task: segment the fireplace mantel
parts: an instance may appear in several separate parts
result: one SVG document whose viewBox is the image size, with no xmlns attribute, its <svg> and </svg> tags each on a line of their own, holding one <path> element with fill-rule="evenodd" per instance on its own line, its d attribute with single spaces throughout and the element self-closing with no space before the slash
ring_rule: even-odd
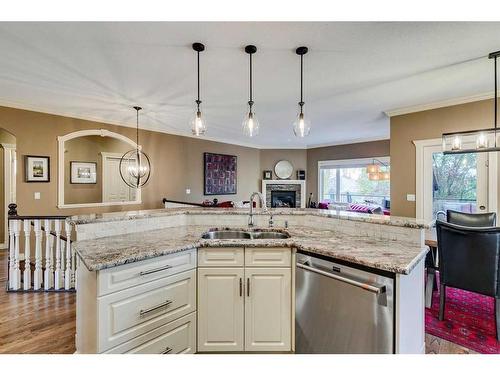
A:
<svg viewBox="0 0 500 375">
<path fill-rule="evenodd" d="M 272 189 L 272 185 L 300 185 L 300 207 L 305 209 L 306 203 L 306 180 L 262 180 L 262 187 L 261 192 L 265 201 L 269 200 L 267 199 L 267 193 L 268 187 Z"/>
</svg>

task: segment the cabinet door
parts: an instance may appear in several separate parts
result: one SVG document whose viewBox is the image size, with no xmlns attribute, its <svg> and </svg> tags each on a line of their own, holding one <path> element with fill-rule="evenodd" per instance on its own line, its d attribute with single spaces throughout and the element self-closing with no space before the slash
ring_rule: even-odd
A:
<svg viewBox="0 0 500 375">
<path fill-rule="evenodd" d="M 291 351 L 291 268 L 245 268 L 245 285 L 245 351 Z"/>
<path fill-rule="evenodd" d="M 243 281 L 244 273 L 243 268 L 198 268 L 198 351 L 203 352 L 212 351 L 244 351 L 244 308 Z"/>
</svg>

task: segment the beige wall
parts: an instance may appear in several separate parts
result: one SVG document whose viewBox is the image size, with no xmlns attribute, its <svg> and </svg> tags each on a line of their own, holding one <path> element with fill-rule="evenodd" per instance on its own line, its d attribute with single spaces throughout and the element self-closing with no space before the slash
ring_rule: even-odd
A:
<svg viewBox="0 0 500 375">
<path fill-rule="evenodd" d="M 5 107 L 0 107 L 0 126 L 15 135 L 17 139 L 18 171 L 17 178 L 17 201 L 20 214 L 60 214 L 64 215 L 155 208 L 162 207 L 161 198 L 166 197 L 176 200 L 185 200 L 200 202 L 204 199 L 202 195 L 203 185 L 203 152 L 219 152 L 238 156 L 238 195 L 217 196 L 218 200 L 245 200 L 258 188 L 260 175 L 260 151 L 256 149 L 149 131 L 141 131 L 141 144 L 150 157 L 153 168 L 150 182 L 142 190 L 143 205 L 133 205 L 71 209 L 57 209 L 57 136 L 85 129 L 106 129 L 135 139 L 135 129 L 54 115 Z M 50 183 L 24 183 L 24 175 L 23 156 L 27 154 L 49 156 L 51 164 Z M 41 192 L 41 200 L 34 200 L 34 192 Z M 185 193 L 185 188 L 191 188 L 191 193 L 188 197 Z"/>
<path fill-rule="evenodd" d="M 416 207 L 415 202 L 406 201 L 406 194 L 415 194 L 415 147 L 411 141 L 425 139 L 440 138 L 443 132 L 449 132 L 493 127 L 493 100 L 481 101 L 397 116 L 391 118 L 390 125 L 391 187 L 391 214 L 399 216 L 415 217 Z"/>
<path fill-rule="evenodd" d="M 102 202 L 102 183 L 103 179 L 102 172 L 102 159 L 101 152 L 106 152 L 122 154 L 131 149 L 130 145 L 120 140 L 111 137 L 91 136 L 75 138 L 65 142 L 65 152 L 64 157 L 65 171 L 64 182 L 65 186 L 64 191 L 66 204 L 79 203 L 91 203 Z M 86 162 L 92 162 L 96 163 L 96 170 L 97 178 L 95 184 L 71 184 L 71 161 Z"/>
<path fill-rule="evenodd" d="M 313 201 L 317 202 L 318 196 L 318 161 L 351 159 L 356 158 L 363 158 L 388 156 L 390 151 L 390 144 L 392 141 L 386 140 L 378 141 L 332 146 L 308 149 L 307 152 L 307 194 L 313 193 Z M 391 178 L 392 176 L 392 160 L 391 158 Z M 392 189 L 392 178 L 391 180 L 391 191 Z"/>
<path fill-rule="evenodd" d="M 274 167 L 277 162 L 281 160 L 288 160 L 292 164 L 294 169 L 292 174 L 291 179 L 296 179 L 296 170 L 307 170 L 307 150 L 303 149 L 264 149 L 260 151 L 260 168 L 261 172 L 259 178 L 262 179 L 262 171 L 267 170 L 273 171 L 273 179 L 277 178 L 274 172 Z"/>
<path fill-rule="evenodd" d="M 317 195 L 317 162 L 321 160 L 334 160 L 354 158 L 385 156 L 389 155 L 389 140 L 317 148 L 306 150 L 287 149 L 279 150 L 263 150 L 149 131 L 141 131 L 141 143 L 145 152 L 150 156 L 153 169 L 150 182 L 142 190 L 143 205 L 132 205 L 70 209 L 57 209 L 57 136 L 64 135 L 78 130 L 91 129 L 107 129 L 135 139 L 135 129 L 107 124 L 5 107 L 0 107 L 0 128 L 4 128 L 16 136 L 18 161 L 17 197 L 20 214 L 59 214 L 66 215 L 155 208 L 162 207 L 161 198 L 194 202 L 200 202 L 204 199 L 235 200 L 247 200 L 253 191 L 260 191 L 263 170 L 272 170 L 277 161 L 287 159 L 294 165 L 294 178 L 297 169 L 306 169 L 307 191 L 313 193 L 316 201 Z M 236 155 L 238 159 L 238 183 L 236 195 L 214 196 L 203 196 L 203 152 L 212 152 Z M 51 179 L 49 183 L 24 183 L 23 155 L 48 155 L 51 159 Z M 41 192 L 41 200 L 34 200 L 34 192 Z M 186 189 L 190 189 L 191 193 L 186 195 Z"/>
</svg>

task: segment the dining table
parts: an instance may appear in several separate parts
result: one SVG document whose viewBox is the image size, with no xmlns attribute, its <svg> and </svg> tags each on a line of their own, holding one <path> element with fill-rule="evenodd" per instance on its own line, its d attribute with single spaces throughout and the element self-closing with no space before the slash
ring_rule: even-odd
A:
<svg viewBox="0 0 500 375">
<path fill-rule="evenodd" d="M 426 308 L 430 308 L 432 305 L 432 301 L 433 291 L 438 289 L 437 288 L 436 272 L 438 269 L 438 254 L 436 227 L 432 227 L 427 229 L 425 233 L 425 245 L 429 247 L 430 251 L 426 254 L 425 265 L 427 272 L 427 278 L 425 286 L 425 304 Z"/>
</svg>

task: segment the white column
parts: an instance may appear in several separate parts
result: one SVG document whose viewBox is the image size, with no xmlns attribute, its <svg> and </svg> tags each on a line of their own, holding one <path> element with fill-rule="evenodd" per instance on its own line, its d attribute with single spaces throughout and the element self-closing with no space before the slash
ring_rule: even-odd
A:
<svg viewBox="0 0 500 375">
<path fill-rule="evenodd" d="M 23 285 L 23 290 L 27 290 L 31 289 L 31 268 L 30 261 L 31 263 L 30 254 L 30 244 L 31 224 L 31 220 L 24 220 L 23 225 L 25 241 L 24 250 L 24 256 L 25 264 L 24 262 Z"/>
<path fill-rule="evenodd" d="M 34 220 L 35 244 L 35 261 L 34 280 L 34 284 L 33 286 L 34 290 L 38 290 L 42 288 L 41 287 L 43 279 L 42 266 L 42 242 L 43 240 L 41 226 L 41 220 L 39 219 Z"/>
<path fill-rule="evenodd" d="M 65 279 L 65 288 L 66 290 L 71 289 L 72 281 L 72 256 L 71 251 L 72 253 L 71 242 L 71 231 L 72 227 L 71 227 L 70 223 L 65 221 L 65 232 L 67 240 L 66 243 L 66 256 Z"/>
<path fill-rule="evenodd" d="M 56 236 L 55 237 L 56 246 L 55 247 L 55 258 L 56 260 L 54 276 L 54 289 L 58 291 L 61 287 L 61 281 L 62 277 L 61 270 L 61 241 L 60 237 L 61 233 L 61 224 L 60 220 L 54 220 L 54 228 Z"/>
<path fill-rule="evenodd" d="M 20 267 L 20 232 L 21 220 L 13 220 L 12 223 L 14 227 L 13 229 L 15 238 L 14 243 L 13 269 L 12 278 L 12 289 L 16 290 L 20 289 L 21 276 Z"/>
<path fill-rule="evenodd" d="M 44 220 L 45 240 L 45 260 L 44 285 L 44 290 L 48 290 L 53 287 L 54 280 L 53 273 L 54 272 L 52 260 L 53 258 L 52 244 L 50 231 L 51 231 L 51 220 Z"/>
<path fill-rule="evenodd" d="M 13 289 L 14 287 L 14 271 L 15 249 L 15 228 L 17 220 L 9 220 L 9 226 L 8 224 L 9 232 L 9 289 Z"/>
</svg>

